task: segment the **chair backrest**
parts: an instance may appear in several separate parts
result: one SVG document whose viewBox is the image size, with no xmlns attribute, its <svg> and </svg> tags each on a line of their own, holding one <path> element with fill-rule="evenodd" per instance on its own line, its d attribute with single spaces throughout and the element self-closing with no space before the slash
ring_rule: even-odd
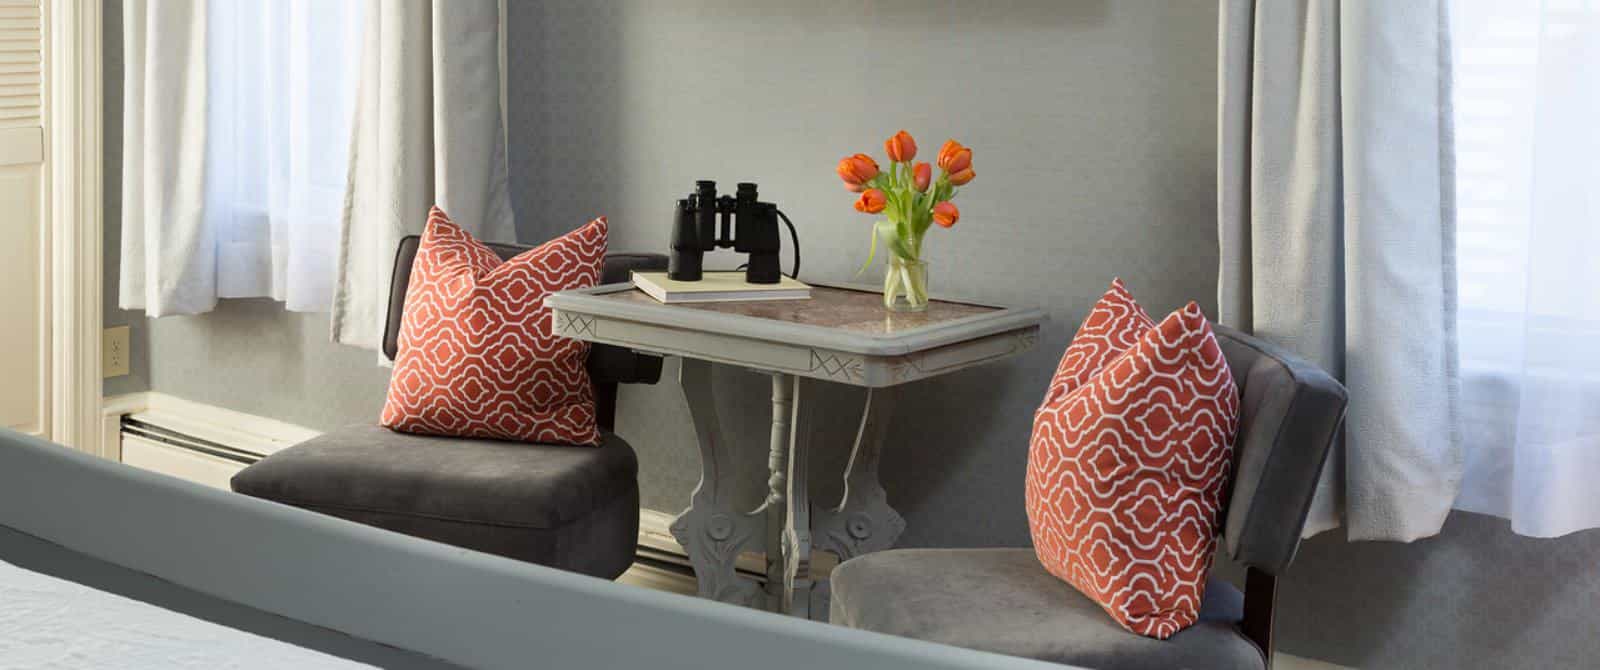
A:
<svg viewBox="0 0 1600 670">
<path fill-rule="evenodd" d="M 1346 389 L 1322 369 L 1278 347 L 1228 327 L 1218 326 L 1214 329 L 1242 398 L 1239 430 L 1235 443 L 1234 470 L 1223 532 L 1225 546 L 1234 561 L 1274 576 L 1282 572 L 1294 557 L 1324 463 L 1343 422 L 1347 400 Z"/>
<path fill-rule="evenodd" d="M 595 388 L 600 427 L 610 430 L 615 408 L 615 385 L 621 383 L 655 384 L 660 378 L 662 358 L 613 346 L 597 344 L 591 347 L 587 367 Z M 392 361 L 396 356 L 402 316 L 412 268 L 421 237 L 413 235 L 402 239 L 398 247 L 391 280 L 391 288 L 382 347 L 383 354 Z M 604 260 L 601 283 L 616 283 L 627 281 L 632 270 L 658 271 L 667 269 L 668 258 L 664 255 L 644 253 L 609 253 Z M 486 245 L 504 260 L 533 248 L 529 246 L 490 243 Z"/>
</svg>

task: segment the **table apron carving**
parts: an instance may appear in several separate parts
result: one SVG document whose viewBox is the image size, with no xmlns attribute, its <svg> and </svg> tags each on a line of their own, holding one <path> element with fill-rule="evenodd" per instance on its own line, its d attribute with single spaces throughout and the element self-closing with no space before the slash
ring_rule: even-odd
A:
<svg viewBox="0 0 1600 670">
<path fill-rule="evenodd" d="M 988 335 L 940 347 L 896 355 L 873 356 L 802 345 L 756 340 L 735 336 L 599 317 L 582 319 L 561 310 L 553 310 L 554 333 L 576 339 L 616 345 L 659 354 L 672 355 L 871 388 L 880 388 L 941 375 L 1003 358 L 1031 348 L 1037 337 L 1037 325 Z"/>
</svg>

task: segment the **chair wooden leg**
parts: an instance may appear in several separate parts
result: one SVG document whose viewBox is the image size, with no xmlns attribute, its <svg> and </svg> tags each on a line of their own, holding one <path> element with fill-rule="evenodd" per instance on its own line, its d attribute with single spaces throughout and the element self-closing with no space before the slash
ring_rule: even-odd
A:
<svg viewBox="0 0 1600 670">
<path fill-rule="evenodd" d="M 597 427 L 603 432 L 612 432 L 615 428 L 616 404 L 619 386 L 615 383 L 595 383 L 593 387 L 596 409 L 596 419 Z"/>
<path fill-rule="evenodd" d="M 1276 577 L 1253 567 L 1247 569 L 1244 595 L 1243 618 L 1240 624 L 1240 631 L 1261 649 L 1265 655 L 1268 670 L 1272 667 L 1273 647 L 1274 610 L 1276 597 Z"/>
</svg>

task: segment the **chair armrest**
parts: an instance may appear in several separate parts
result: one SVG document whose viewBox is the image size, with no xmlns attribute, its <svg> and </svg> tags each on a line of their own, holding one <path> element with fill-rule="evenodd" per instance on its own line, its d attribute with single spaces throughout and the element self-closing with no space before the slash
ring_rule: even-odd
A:
<svg viewBox="0 0 1600 670">
<path fill-rule="evenodd" d="M 662 367 L 662 358 L 658 356 L 640 353 L 614 346 L 597 344 L 593 346 L 587 364 L 592 379 L 599 384 L 612 383 L 654 384 L 659 381 Z M 627 282 L 634 271 L 664 271 L 668 265 L 668 256 L 657 253 L 611 252 L 605 258 L 601 281 L 604 284 Z"/>
</svg>

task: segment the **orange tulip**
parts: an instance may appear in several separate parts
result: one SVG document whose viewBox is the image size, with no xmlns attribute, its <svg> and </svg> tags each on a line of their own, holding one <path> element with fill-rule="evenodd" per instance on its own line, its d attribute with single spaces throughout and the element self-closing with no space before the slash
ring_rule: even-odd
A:
<svg viewBox="0 0 1600 670">
<path fill-rule="evenodd" d="M 931 166 L 925 162 L 918 162 L 913 167 L 913 180 L 914 188 L 920 192 L 926 192 L 931 180 Z"/>
<path fill-rule="evenodd" d="M 932 210 L 932 217 L 934 222 L 943 227 L 948 228 L 952 227 L 960 219 L 960 212 L 953 202 L 947 201 L 936 203 Z"/>
<path fill-rule="evenodd" d="M 907 162 L 912 160 L 917 152 L 917 146 L 912 136 L 906 130 L 900 130 L 893 136 L 885 141 L 885 150 L 891 161 L 898 162 Z"/>
<path fill-rule="evenodd" d="M 941 148 L 938 154 L 937 163 L 943 170 L 949 173 L 955 173 L 960 172 L 970 166 L 972 161 L 972 151 L 952 139 L 947 141 Z"/>
<path fill-rule="evenodd" d="M 877 164 L 869 155 L 859 153 L 843 159 L 838 163 L 837 172 L 846 184 L 855 185 L 864 185 L 879 174 L 879 168 Z"/>
<path fill-rule="evenodd" d="M 877 214 L 882 212 L 886 206 L 886 199 L 885 195 L 881 190 L 875 189 L 869 189 L 862 193 L 860 198 L 855 202 L 854 206 L 857 211 L 870 214 Z"/>
<path fill-rule="evenodd" d="M 975 175 L 974 169 L 969 166 L 958 172 L 950 173 L 949 180 L 952 185 L 959 186 L 964 185 L 972 180 Z"/>
</svg>

